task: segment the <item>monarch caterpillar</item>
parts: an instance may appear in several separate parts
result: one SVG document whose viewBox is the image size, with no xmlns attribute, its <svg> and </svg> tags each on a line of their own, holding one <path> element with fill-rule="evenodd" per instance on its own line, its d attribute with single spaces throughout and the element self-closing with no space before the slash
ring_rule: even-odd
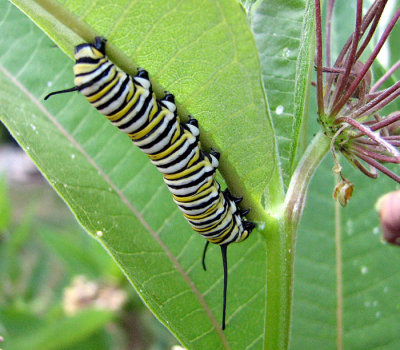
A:
<svg viewBox="0 0 400 350">
<path fill-rule="evenodd" d="M 219 164 L 219 153 L 212 149 L 209 154 L 200 148 L 198 124 L 197 120 L 189 116 L 189 120 L 186 124 L 179 121 L 173 94 L 166 92 L 164 98 L 157 100 L 153 92 L 148 73 L 142 69 L 138 69 L 137 75 L 131 76 L 121 71 L 106 57 L 105 50 L 106 38 L 96 37 L 93 44 L 86 42 L 75 47 L 74 88 L 52 92 L 45 97 L 46 101 L 51 95 L 76 91 L 82 93 L 93 106 L 123 132 L 128 134 L 132 141 L 146 154 L 161 173 L 176 203 L 192 228 L 206 238 L 206 244 L 203 251 L 202 264 L 205 271 L 205 256 L 209 242 L 220 245 L 223 263 L 224 277 L 223 302 L 222 329 L 225 329 L 226 300 L 227 290 L 227 246 L 233 242 L 241 242 L 247 238 L 256 225 L 252 222 L 242 219 L 250 210 L 239 210 L 238 205 L 242 199 L 232 196 L 228 189 L 221 191 L 220 186 L 215 179 L 215 174 Z"/>
</svg>

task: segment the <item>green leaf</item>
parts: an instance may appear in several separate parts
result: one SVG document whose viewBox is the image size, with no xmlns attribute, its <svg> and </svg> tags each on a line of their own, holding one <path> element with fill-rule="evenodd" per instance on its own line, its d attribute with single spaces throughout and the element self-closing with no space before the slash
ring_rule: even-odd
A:
<svg viewBox="0 0 400 350">
<path fill-rule="evenodd" d="M 307 129 L 308 99 L 310 75 L 314 53 L 314 42 L 313 7 L 311 1 L 297 0 L 285 1 L 265 0 L 252 7 L 249 14 L 251 25 L 258 48 L 261 62 L 263 85 L 267 95 L 275 132 L 275 136 L 279 150 L 280 168 L 285 185 L 287 187 L 299 157 L 303 153 L 307 139 Z"/>
<path fill-rule="evenodd" d="M 75 316 L 41 321 L 29 313 L 8 309 L 9 310 L 2 309 L 0 319 L 6 329 L 4 345 L 6 349 L 25 350 L 23 349 L 40 350 L 64 349 L 74 344 L 78 344 L 88 338 L 97 331 L 103 328 L 112 320 L 113 314 L 109 312 L 96 310 L 86 310 L 81 312 Z"/>
<path fill-rule="evenodd" d="M 335 229 L 334 206 L 332 199 L 332 190 L 335 184 L 332 174 L 332 160 L 325 161 L 317 173 L 310 188 L 309 200 L 298 236 L 296 259 L 292 349 L 337 349 L 337 343 L 342 342 L 344 349 L 399 349 L 398 325 L 400 321 L 400 305 L 397 298 L 400 285 L 398 267 L 400 263 L 400 249 L 382 242 L 378 216 L 374 209 L 374 203 L 379 196 L 395 189 L 393 182 L 383 176 L 379 177 L 379 186 L 355 170 L 345 167 L 344 172 L 345 176 L 355 183 L 355 192 L 347 207 L 339 209 L 339 228 Z M 338 322 L 338 313 L 342 321 Z"/>
<path fill-rule="evenodd" d="M 229 250 L 228 328 L 224 333 L 220 329 L 222 302 L 222 270 L 220 254 L 217 248 L 211 249 L 207 258 L 208 272 L 202 271 L 200 260 L 204 240 L 193 233 L 174 204 L 160 176 L 141 152 L 132 146 L 131 142 L 88 105 L 81 95 L 59 96 L 42 105 L 42 98 L 51 90 L 72 86 L 72 62 L 68 60 L 28 22 L 22 22 L 15 9 L 2 3 L 2 32 L 7 34 L 1 43 L 0 76 L 0 114 L 2 120 L 20 144 L 32 158 L 55 189 L 69 205 L 80 223 L 106 248 L 149 307 L 185 346 L 195 349 L 236 347 L 243 348 L 249 345 L 259 349 L 263 344 L 265 300 L 266 270 L 266 253 L 263 237 L 255 233 L 250 240 Z M 154 79 L 177 95 L 180 105 L 199 117 L 205 142 L 224 149 L 222 167 L 233 171 L 225 178 L 235 178 L 235 172 L 240 173 L 233 183 L 234 188 L 249 188 L 247 198 L 257 207 L 263 191 L 270 180 L 269 174 L 276 169 L 276 161 L 266 162 L 265 157 L 275 157 L 273 139 L 265 136 L 272 132 L 265 111 L 263 94 L 260 86 L 250 84 L 257 79 L 257 61 L 253 43 L 240 8 L 228 3 L 220 8 L 211 5 L 211 14 L 199 30 L 203 33 L 207 26 L 215 38 L 211 42 L 206 30 L 199 38 L 198 46 L 182 43 L 169 53 L 158 53 L 160 46 L 157 40 L 168 40 L 167 32 L 162 39 L 157 32 L 146 38 L 128 38 L 118 41 L 116 36 L 104 29 L 98 28 L 110 41 L 118 45 L 118 49 L 110 45 L 111 53 L 118 53 L 121 48 L 137 47 L 142 41 L 140 54 L 131 55 L 146 60 L 137 63 L 153 72 Z M 202 7 L 185 1 L 185 5 L 171 10 L 172 18 L 155 18 L 174 25 L 175 11 L 198 12 L 201 16 Z M 199 48 L 205 46 L 204 57 L 211 52 L 208 41 L 214 50 L 222 47 L 227 49 L 226 55 L 211 55 L 211 60 L 201 61 Z M 229 88 L 234 94 L 228 104 L 216 102 L 223 101 Z M 198 67 L 190 60 L 192 56 L 204 63 Z M 91 11 L 100 17 L 104 12 L 104 7 L 101 12 Z M 232 84 L 239 84 L 240 88 L 231 90 Z M 153 54 L 145 53 L 152 44 Z M 160 16 L 160 9 L 152 8 Z M 246 36 L 239 40 L 241 31 Z M 246 122 L 247 115 L 251 119 L 252 123 Z M 163 45 L 165 51 L 170 45 Z M 99 18 L 96 23 L 104 23 Z"/>
</svg>

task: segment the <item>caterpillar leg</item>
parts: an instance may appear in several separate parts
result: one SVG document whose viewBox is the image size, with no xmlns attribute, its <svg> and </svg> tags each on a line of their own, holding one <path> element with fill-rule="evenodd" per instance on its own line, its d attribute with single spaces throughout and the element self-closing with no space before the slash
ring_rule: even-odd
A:
<svg viewBox="0 0 400 350">
<path fill-rule="evenodd" d="M 147 71 L 141 68 L 138 68 L 138 72 L 133 78 L 134 82 L 139 85 L 148 90 L 151 90 L 151 84 L 149 79 L 149 75 Z"/>
<path fill-rule="evenodd" d="M 220 153 L 216 150 L 212 148 L 211 147 L 210 154 L 216 158 L 218 161 L 220 158 Z"/>
<path fill-rule="evenodd" d="M 246 231 L 247 230 L 250 234 L 251 232 L 255 227 L 256 226 L 255 223 L 248 221 L 242 221 L 243 225 Z"/>
<path fill-rule="evenodd" d="M 243 197 L 234 197 L 230 192 L 228 188 L 226 188 L 223 192 L 224 195 L 226 199 L 231 200 L 236 204 L 238 204 L 242 201 Z"/>
<path fill-rule="evenodd" d="M 165 91 L 165 95 L 160 101 L 159 99 L 160 104 L 169 110 L 171 112 L 176 114 L 177 108 L 175 104 L 175 100 L 174 95 L 170 93 L 167 91 Z"/>
<path fill-rule="evenodd" d="M 211 149 L 209 153 L 204 152 L 204 153 L 208 158 L 215 170 L 218 168 L 219 164 L 220 153 L 215 150 L 216 149 Z"/>
<path fill-rule="evenodd" d="M 194 118 L 190 115 L 188 115 L 189 120 L 188 120 L 187 124 L 192 125 L 198 128 L 198 120 Z"/>
<path fill-rule="evenodd" d="M 188 130 L 195 136 L 198 141 L 199 139 L 200 132 L 198 126 L 198 122 L 196 119 L 189 115 L 188 117 L 189 119 L 187 123 L 185 125 Z"/>
<path fill-rule="evenodd" d="M 105 48 L 107 39 L 101 36 L 97 36 L 94 41 L 93 46 L 98 50 L 105 55 Z M 76 49 L 75 50 L 76 52 Z"/>
<path fill-rule="evenodd" d="M 134 76 L 136 77 L 143 78 L 149 80 L 149 76 L 148 72 L 144 69 L 139 67 L 138 69 L 138 73 Z"/>
<path fill-rule="evenodd" d="M 175 98 L 173 94 L 167 91 L 164 91 L 165 95 L 164 96 L 160 101 L 166 101 L 170 102 L 175 103 Z"/>
<path fill-rule="evenodd" d="M 210 242 L 207 239 L 203 250 L 202 258 L 202 262 L 203 270 L 206 271 L 207 269 L 206 270 L 205 260 L 207 249 L 209 245 Z"/>
<path fill-rule="evenodd" d="M 250 209 L 245 209 L 247 210 L 239 210 L 239 215 L 242 217 L 246 216 L 250 211 Z"/>
</svg>

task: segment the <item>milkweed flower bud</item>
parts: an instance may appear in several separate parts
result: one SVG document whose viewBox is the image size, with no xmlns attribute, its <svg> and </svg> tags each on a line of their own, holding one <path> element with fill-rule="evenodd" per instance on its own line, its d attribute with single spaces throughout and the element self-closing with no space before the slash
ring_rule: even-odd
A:
<svg viewBox="0 0 400 350">
<path fill-rule="evenodd" d="M 396 245 L 400 245 L 400 191 L 396 191 L 383 195 L 378 201 L 376 207 L 379 213 L 382 231 L 383 239 L 389 243 Z"/>
</svg>

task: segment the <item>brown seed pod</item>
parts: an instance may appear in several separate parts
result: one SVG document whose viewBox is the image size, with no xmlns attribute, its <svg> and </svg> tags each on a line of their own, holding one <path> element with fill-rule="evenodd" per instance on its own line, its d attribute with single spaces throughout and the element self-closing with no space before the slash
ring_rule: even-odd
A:
<svg viewBox="0 0 400 350">
<path fill-rule="evenodd" d="M 354 189 L 354 184 L 350 181 L 345 179 L 336 184 L 336 185 L 333 192 L 333 198 L 338 201 L 341 205 L 343 207 L 345 207 L 348 203 L 352 196 Z"/>
</svg>

